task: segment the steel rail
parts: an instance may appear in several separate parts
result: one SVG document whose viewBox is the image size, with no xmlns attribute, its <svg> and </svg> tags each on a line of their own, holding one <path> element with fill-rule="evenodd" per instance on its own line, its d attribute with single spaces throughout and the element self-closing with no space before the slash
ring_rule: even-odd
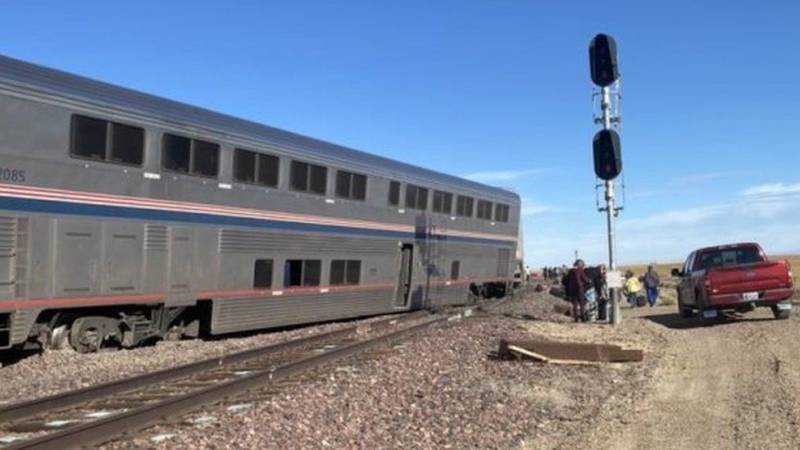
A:
<svg viewBox="0 0 800 450">
<path fill-rule="evenodd" d="M 90 401 L 98 400 L 108 396 L 164 382 L 173 379 L 185 377 L 208 370 L 234 364 L 326 340 L 335 339 L 357 331 L 363 324 L 325 333 L 305 337 L 196 362 L 97 385 L 14 404 L 0 408 L 0 424 L 19 420 L 47 413 Z M 367 324 L 371 327 L 382 327 L 393 323 L 416 319 L 429 314 L 426 310 L 412 313 Z"/>
<path fill-rule="evenodd" d="M 116 436 L 138 430 L 168 418 L 188 413 L 210 403 L 216 402 L 243 392 L 257 388 L 365 351 L 384 344 L 419 332 L 435 324 L 447 321 L 448 316 L 429 321 L 371 339 L 359 342 L 278 367 L 271 371 L 259 372 L 177 397 L 169 399 L 96 421 L 78 425 L 34 439 L 5 447 L 5 450 L 57 450 L 95 445 L 113 440 Z"/>
</svg>

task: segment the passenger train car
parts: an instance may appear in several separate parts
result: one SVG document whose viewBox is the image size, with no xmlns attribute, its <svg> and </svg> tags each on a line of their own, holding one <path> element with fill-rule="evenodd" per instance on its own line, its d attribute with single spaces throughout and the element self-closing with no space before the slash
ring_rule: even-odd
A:
<svg viewBox="0 0 800 450">
<path fill-rule="evenodd" d="M 387 313 L 437 305 L 462 304 L 475 295 L 500 295 L 512 283 L 519 226 L 520 200 L 517 194 L 282 130 L 5 57 L 0 60 L 0 350 L 68 343 L 83 353 L 108 345 L 128 347 L 163 337 L 211 335 Z"/>
</svg>

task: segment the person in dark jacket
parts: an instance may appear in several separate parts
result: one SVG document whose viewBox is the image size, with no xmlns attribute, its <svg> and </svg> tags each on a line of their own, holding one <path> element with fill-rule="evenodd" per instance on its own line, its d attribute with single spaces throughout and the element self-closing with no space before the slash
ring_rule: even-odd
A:
<svg viewBox="0 0 800 450">
<path fill-rule="evenodd" d="M 653 307 L 656 303 L 659 294 L 660 280 L 659 276 L 655 269 L 653 265 L 649 265 L 646 273 L 644 276 L 644 285 L 646 290 L 647 298 L 650 307 Z"/>
<path fill-rule="evenodd" d="M 568 271 L 565 280 L 567 298 L 572 302 L 572 314 L 575 321 L 583 320 L 585 316 L 585 309 L 586 305 L 585 292 L 586 286 L 589 280 L 584 270 L 585 265 L 582 259 L 577 259 L 573 268 Z"/>
</svg>

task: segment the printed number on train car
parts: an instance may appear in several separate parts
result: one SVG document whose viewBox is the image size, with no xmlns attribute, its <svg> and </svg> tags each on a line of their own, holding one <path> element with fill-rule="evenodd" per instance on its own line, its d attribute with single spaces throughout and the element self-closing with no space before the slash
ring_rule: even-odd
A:
<svg viewBox="0 0 800 450">
<path fill-rule="evenodd" d="M 0 167 L 0 181 L 9 181 L 15 183 L 20 183 L 26 181 L 26 174 L 24 170 L 16 169 L 5 167 Z"/>
</svg>

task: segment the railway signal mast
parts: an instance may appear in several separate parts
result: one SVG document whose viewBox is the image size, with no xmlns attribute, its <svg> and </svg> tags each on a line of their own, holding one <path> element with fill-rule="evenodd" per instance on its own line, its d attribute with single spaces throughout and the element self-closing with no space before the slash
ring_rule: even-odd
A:
<svg viewBox="0 0 800 450">
<path fill-rule="evenodd" d="M 607 219 L 609 271 L 616 270 L 614 255 L 615 247 L 615 218 L 621 208 L 615 207 L 614 190 L 614 179 L 622 172 L 621 145 L 619 135 L 616 130 L 621 122 L 621 117 L 616 112 L 620 97 L 619 90 L 619 75 L 615 41 L 610 35 L 598 34 L 592 40 L 589 47 L 591 77 L 594 84 L 600 88 L 600 116 L 595 118 L 595 122 L 601 125 L 602 129 L 595 134 L 593 141 L 594 170 L 597 177 L 604 181 L 605 189 L 605 207 L 598 209 L 606 213 Z M 618 288 L 611 287 L 611 321 L 615 326 L 620 324 L 621 320 Z"/>
</svg>

